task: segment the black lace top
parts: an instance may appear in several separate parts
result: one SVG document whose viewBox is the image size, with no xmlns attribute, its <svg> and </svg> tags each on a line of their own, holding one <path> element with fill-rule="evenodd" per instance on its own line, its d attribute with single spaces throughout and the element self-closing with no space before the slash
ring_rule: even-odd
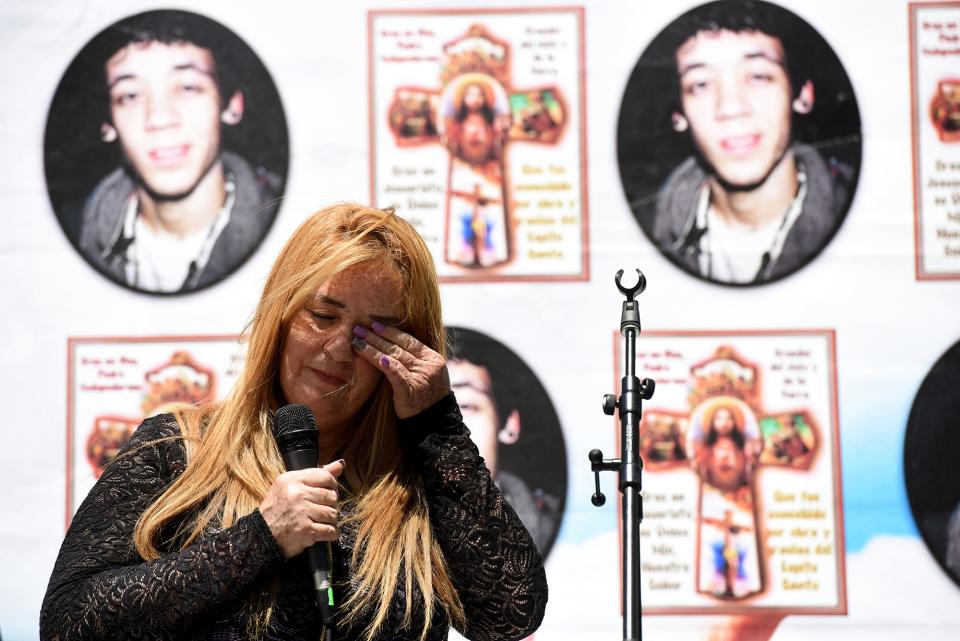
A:
<svg viewBox="0 0 960 641">
<path fill-rule="evenodd" d="M 271 640 L 320 639 L 321 630 L 312 584 L 302 557 L 285 561 L 259 510 L 240 519 L 230 528 L 210 531 L 189 546 L 145 563 L 132 544 L 133 529 L 141 513 L 186 467 L 185 451 L 179 439 L 153 442 L 180 433 L 173 416 L 163 415 L 145 420 L 123 451 L 132 451 L 109 466 L 80 507 L 66 535 L 43 602 L 40 621 L 40 639 L 65 641 L 120 638 L 237 640 L 247 638 L 247 618 L 243 609 L 252 590 L 262 590 L 279 578 L 274 615 L 264 637 Z M 463 423 L 452 394 L 419 415 L 400 422 L 400 435 L 414 463 L 420 467 L 428 496 L 431 524 L 469 621 L 464 636 L 478 640 L 520 639 L 530 634 L 541 622 L 548 593 L 541 557 L 523 525 L 495 487 Z M 356 531 L 343 526 L 333 565 L 337 603 L 342 603 L 355 581 L 349 563 Z M 420 624 L 403 629 L 404 598 L 402 581 L 377 640 L 419 638 Z M 448 625 L 443 614 L 433 619 L 428 640 L 447 639 Z M 336 630 L 334 639 L 360 639 L 362 630 Z"/>
</svg>

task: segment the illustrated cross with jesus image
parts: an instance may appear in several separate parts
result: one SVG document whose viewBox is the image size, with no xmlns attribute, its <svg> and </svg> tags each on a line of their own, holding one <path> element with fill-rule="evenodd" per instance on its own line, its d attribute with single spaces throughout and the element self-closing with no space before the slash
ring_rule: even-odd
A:
<svg viewBox="0 0 960 641">
<path fill-rule="evenodd" d="M 508 263 L 514 258 L 512 203 L 510 191 L 510 165 L 505 153 L 512 141 L 556 145 L 564 128 L 567 113 L 559 91 L 554 85 L 520 89 L 512 87 L 510 45 L 492 35 L 483 25 L 474 24 L 462 35 L 444 45 L 440 74 L 441 88 L 405 86 L 397 88 L 388 111 L 388 122 L 397 146 L 403 148 L 442 143 L 449 155 L 444 212 L 444 261 L 468 269 L 491 268 Z"/>
<path fill-rule="evenodd" d="M 666 411 L 652 408 L 646 411 L 640 426 L 640 453 L 651 473 L 685 466 L 699 477 L 699 504 L 697 512 L 697 592 L 725 600 L 739 600 L 764 591 L 763 555 L 756 506 L 756 472 L 765 465 L 797 470 L 808 470 L 819 446 L 818 429 L 811 412 L 805 408 L 774 412 L 766 411 L 761 407 L 759 369 L 729 347 L 721 345 L 711 357 L 691 366 L 691 390 L 688 396 L 690 412 Z"/>
</svg>

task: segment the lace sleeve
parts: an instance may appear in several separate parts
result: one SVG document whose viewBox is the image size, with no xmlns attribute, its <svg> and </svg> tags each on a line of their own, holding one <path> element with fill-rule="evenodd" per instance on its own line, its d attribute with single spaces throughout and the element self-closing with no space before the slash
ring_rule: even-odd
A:
<svg viewBox="0 0 960 641">
<path fill-rule="evenodd" d="M 433 531 L 443 552 L 466 613 L 467 627 L 461 632 L 468 638 L 477 641 L 520 639 L 532 634 L 542 620 L 547 599 L 547 586 L 542 560 L 530 535 L 495 485 L 464 425 L 455 397 L 451 394 L 424 412 L 400 423 L 401 437 L 421 468 L 427 492 Z"/>
<path fill-rule="evenodd" d="M 178 439 L 162 439 L 180 434 L 174 418 L 166 415 L 145 420 L 118 457 L 104 473 L 80 507 L 66 535 L 53 570 L 41 610 L 40 637 L 45 640 L 70 641 L 76 639 L 165 638 L 206 622 L 202 616 L 221 604 L 236 598 L 258 575 L 282 563 L 282 554 L 258 510 L 238 520 L 233 527 L 208 534 L 181 550 L 145 563 L 132 543 L 133 529 L 140 515 L 185 466 L 184 448 Z"/>
</svg>

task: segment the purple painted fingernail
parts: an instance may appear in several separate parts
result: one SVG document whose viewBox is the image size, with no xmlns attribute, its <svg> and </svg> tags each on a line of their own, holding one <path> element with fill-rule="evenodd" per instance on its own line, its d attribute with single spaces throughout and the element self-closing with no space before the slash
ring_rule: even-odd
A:
<svg viewBox="0 0 960 641">
<path fill-rule="evenodd" d="M 380 364 L 384 367 L 389 367 L 389 359 L 386 355 L 382 355 L 379 360 Z"/>
<path fill-rule="evenodd" d="M 353 334 L 361 338 L 366 338 L 367 334 L 368 334 L 367 330 L 363 327 L 358 325 L 353 328 Z"/>
<path fill-rule="evenodd" d="M 376 332 L 379 333 L 383 331 L 384 330 L 384 326 L 381 322 L 374 320 L 371 325 L 372 329 Z"/>
</svg>

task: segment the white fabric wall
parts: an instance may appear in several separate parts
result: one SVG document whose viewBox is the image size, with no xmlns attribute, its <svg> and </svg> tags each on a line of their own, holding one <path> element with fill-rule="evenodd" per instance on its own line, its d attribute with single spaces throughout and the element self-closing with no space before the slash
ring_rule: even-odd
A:
<svg viewBox="0 0 960 641">
<path fill-rule="evenodd" d="M 908 4 L 900 0 L 783 0 L 783 4 L 815 26 L 843 61 L 861 106 L 863 158 L 859 185 L 848 217 L 824 253 L 792 277 L 767 286 L 736 290 L 693 279 L 664 259 L 639 228 L 622 194 L 616 159 L 616 123 L 624 85 L 641 51 L 661 28 L 694 3 L 584 1 L 589 215 L 589 278 L 588 282 L 444 284 L 443 297 L 446 323 L 481 330 L 508 345 L 537 373 L 560 415 L 569 462 L 569 488 L 563 526 L 547 566 L 552 594 L 539 640 L 617 638 L 620 632 L 615 501 L 598 510 L 589 504 L 593 481 L 585 455 L 593 446 L 614 453 L 613 428 L 598 406 L 615 377 L 611 337 L 618 324 L 621 298 L 612 283 L 616 269 L 642 267 L 650 285 L 639 301 L 645 330 L 835 329 L 839 419 L 845 509 L 847 617 L 786 617 L 772 638 L 887 639 L 955 639 L 960 632 L 959 589 L 932 559 L 913 524 L 902 480 L 902 442 L 911 402 L 930 365 L 960 337 L 960 282 L 915 280 L 908 21 Z M 0 365 L 6 420 L 0 436 L 0 635 L 15 641 L 37 638 L 40 603 L 64 532 L 67 337 L 235 334 L 243 328 L 280 246 L 307 213 L 335 200 L 369 201 L 367 10 L 394 7 L 394 3 L 262 3 L 245 0 L 180 3 L 227 26 L 252 46 L 269 70 L 283 99 L 292 147 L 287 194 L 272 230 L 250 261 L 225 281 L 198 294 L 164 299 L 138 294 L 109 283 L 81 260 L 59 227 L 48 200 L 43 171 L 43 135 L 48 107 L 65 66 L 91 37 L 117 19 L 158 6 L 141 0 L 122 3 L 7 0 L 0 8 L 0 207 L 7 223 L 0 240 Z M 705 639 L 722 620 L 713 616 L 646 617 L 649 638 Z M 399 8 L 461 7 L 457 2 L 402 3 Z M 509 7 L 510 3 L 486 0 L 486 8 Z M 612 497 L 613 477 L 603 479 Z M 552 5 L 528 0 L 524 6 Z"/>
</svg>

